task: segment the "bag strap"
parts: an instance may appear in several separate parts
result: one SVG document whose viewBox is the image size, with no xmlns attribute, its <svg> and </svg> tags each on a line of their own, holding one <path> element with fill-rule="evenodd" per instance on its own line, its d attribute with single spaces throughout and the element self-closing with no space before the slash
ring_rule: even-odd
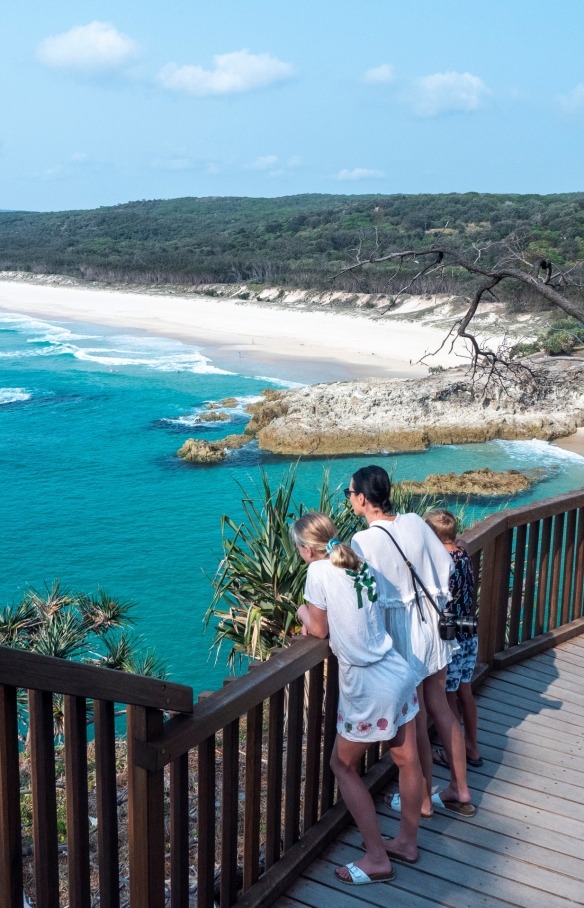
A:
<svg viewBox="0 0 584 908">
<path fill-rule="evenodd" d="M 402 557 L 410 572 L 415 595 L 416 602 L 422 621 L 425 621 L 425 619 L 419 598 L 418 585 L 426 597 L 440 616 L 441 612 L 434 599 L 429 592 L 412 564 L 406 556 L 402 549 L 393 535 L 386 529 L 376 524 L 372 529 L 378 528 L 386 534 L 391 540 Z"/>
</svg>

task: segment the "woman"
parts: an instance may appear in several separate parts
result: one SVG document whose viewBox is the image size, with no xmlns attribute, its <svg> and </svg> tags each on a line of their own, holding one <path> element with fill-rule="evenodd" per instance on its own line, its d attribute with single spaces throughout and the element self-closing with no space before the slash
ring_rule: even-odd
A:
<svg viewBox="0 0 584 908">
<path fill-rule="evenodd" d="M 321 638 L 330 634 L 330 645 L 339 662 L 339 703 L 337 715 L 337 735 L 330 763 L 344 800 L 362 834 L 366 853 L 364 857 L 334 871 L 343 883 L 358 885 L 394 879 L 391 859 L 413 864 L 418 861 L 417 836 L 422 798 L 422 777 L 415 740 L 415 720 L 418 704 L 413 674 L 393 647 L 377 602 L 375 583 L 367 567 L 350 547 L 340 543 L 334 523 L 324 514 L 314 512 L 303 515 L 293 526 L 292 535 L 301 556 L 308 565 L 305 595 L 308 605 L 299 606 L 298 616 L 306 632 Z M 400 790 L 403 807 L 399 831 L 395 839 L 383 842 L 372 798 L 359 775 L 361 759 L 373 742 L 387 740 L 393 760 L 400 768 Z"/>
<path fill-rule="evenodd" d="M 391 515 L 391 484 L 387 471 L 375 465 L 357 470 L 345 492 L 356 515 L 364 517 L 370 528 L 356 534 L 352 542 L 353 549 L 369 566 L 376 580 L 381 607 L 386 609 L 388 631 L 397 650 L 408 663 L 415 675 L 420 708 L 416 720 L 418 751 L 425 783 L 422 816 L 431 817 L 435 806 L 442 807 L 463 818 L 471 818 L 475 813 L 467 783 L 465 746 L 461 728 L 450 709 L 446 695 L 447 667 L 458 644 L 454 641 L 442 641 L 438 631 L 438 614 L 419 587 L 416 591 L 410 570 L 392 539 L 396 542 L 414 568 L 440 610 L 449 599 L 449 580 L 453 565 L 450 556 L 430 528 L 415 514 Z M 450 786 L 432 796 L 432 752 L 427 730 L 427 713 L 431 716 L 446 753 L 451 773 Z M 398 812 L 401 808 L 400 797 L 396 794 L 388 804 Z"/>
</svg>

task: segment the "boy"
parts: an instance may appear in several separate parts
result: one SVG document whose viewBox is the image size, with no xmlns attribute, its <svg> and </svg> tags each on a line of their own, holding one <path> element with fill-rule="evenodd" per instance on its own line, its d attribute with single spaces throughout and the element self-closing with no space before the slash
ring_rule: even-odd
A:
<svg viewBox="0 0 584 908">
<path fill-rule="evenodd" d="M 467 764 L 472 767 L 480 767 L 483 763 L 477 745 L 477 730 L 478 720 L 477 709 L 471 687 L 471 681 L 477 657 L 478 637 L 457 632 L 457 639 L 460 649 L 454 653 L 452 662 L 448 665 L 446 687 L 447 698 L 451 708 L 458 720 L 462 717 L 464 728 L 467 759 Z M 450 589 L 453 609 L 459 617 L 471 615 L 473 611 L 473 597 L 475 583 L 471 559 L 467 552 L 456 544 L 457 530 L 456 517 L 448 510 L 436 509 L 427 513 L 424 517 L 425 522 L 431 527 L 450 554 L 454 562 L 455 568 L 450 580 Z M 442 748 L 433 751 L 434 762 L 439 765 L 450 768 Z"/>
</svg>

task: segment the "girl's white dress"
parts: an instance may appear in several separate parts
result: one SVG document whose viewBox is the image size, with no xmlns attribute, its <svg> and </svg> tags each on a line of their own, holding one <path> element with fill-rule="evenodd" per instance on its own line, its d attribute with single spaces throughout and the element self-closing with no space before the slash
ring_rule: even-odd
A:
<svg viewBox="0 0 584 908">
<path fill-rule="evenodd" d="M 393 543 L 377 525 L 392 534 L 441 610 L 449 599 L 449 578 L 454 566 L 450 555 L 433 531 L 417 514 L 397 514 L 394 521 L 382 520 L 374 521 L 367 530 L 355 534 L 351 544 L 356 553 L 367 562 L 376 580 L 380 606 L 386 610 L 387 629 L 397 650 L 412 669 L 417 684 L 451 662 L 453 654 L 459 647 L 457 641 L 445 641 L 440 638 L 438 630 L 438 614 L 419 589 L 419 594 L 425 620 L 421 619 L 416 603 L 411 574 L 402 557 Z"/>
<path fill-rule="evenodd" d="M 414 676 L 406 663 L 393 646 L 377 601 L 370 601 L 375 595 L 375 582 L 366 569 L 362 576 L 369 584 L 355 583 L 355 575 L 335 566 L 327 558 L 309 564 L 304 596 L 309 603 L 327 612 L 331 647 L 339 662 L 339 702 L 337 720 L 337 732 L 345 739 L 356 742 L 372 742 L 392 739 L 400 726 L 414 718 L 419 709 Z"/>
</svg>

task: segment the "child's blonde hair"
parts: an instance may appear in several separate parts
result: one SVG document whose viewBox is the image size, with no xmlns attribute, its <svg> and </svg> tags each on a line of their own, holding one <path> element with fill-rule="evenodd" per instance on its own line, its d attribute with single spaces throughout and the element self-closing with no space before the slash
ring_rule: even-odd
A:
<svg viewBox="0 0 584 908">
<path fill-rule="evenodd" d="M 337 538 L 338 531 L 331 518 L 320 512 L 309 512 L 294 522 L 291 528 L 291 534 L 295 544 L 308 546 L 315 551 L 328 557 L 333 565 L 337 567 L 352 570 L 357 570 L 361 563 L 356 553 L 346 544 L 336 543 L 328 554 L 326 545 L 333 539 Z"/>
<path fill-rule="evenodd" d="M 454 544 L 456 540 L 458 527 L 456 517 L 450 511 L 443 509 L 433 509 L 425 514 L 423 519 L 432 529 L 443 544 Z"/>
</svg>

